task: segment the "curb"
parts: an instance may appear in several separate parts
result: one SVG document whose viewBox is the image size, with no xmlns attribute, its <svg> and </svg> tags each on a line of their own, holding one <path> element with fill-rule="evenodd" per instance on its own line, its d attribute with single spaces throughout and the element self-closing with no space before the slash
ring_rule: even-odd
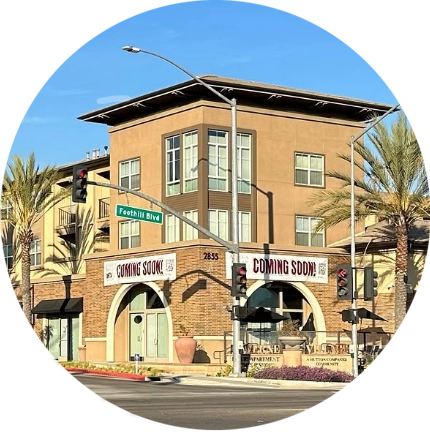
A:
<svg viewBox="0 0 430 432">
<path fill-rule="evenodd" d="M 68 372 L 83 373 L 93 374 L 98 375 L 119 378 L 128 379 L 138 381 L 150 381 L 157 380 L 158 377 L 148 377 L 145 375 L 140 375 L 136 374 L 119 372 L 99 370 L 82 368 L 64 367 Z"/>
<path fill-rule="evenodd" d="M 298 380 L 282 380 L 260 379 L 256 379 L 248 377 L 239 378 L 223 377 L 193 376 L 184 376 L 180 377 L 176 376 L 162 376 L 162 380 L 169 380 L 172 382 L 184 384 L 203 384 L 207 385 L 210 383 L 216 385 L 226 384 L 229 385 L 249 385 L 253 386 L 268 385 L 279 388 L 289 388 L 293 389 L 297 388 L 316 389 L 340 390 L 347 386 L 350 383 L 332 382 L 300 381 Z"/>
</svg>

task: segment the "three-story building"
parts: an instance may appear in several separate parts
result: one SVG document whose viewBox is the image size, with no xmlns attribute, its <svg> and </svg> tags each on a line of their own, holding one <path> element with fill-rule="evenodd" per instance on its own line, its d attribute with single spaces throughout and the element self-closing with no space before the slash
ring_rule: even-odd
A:
<svg viewBox="0 0 430 432">
<path fill-rule="evenodd" d="M 60 355 L 52 348 L 54 356 L 76 359 L 79 345 L 89 361 L 130 361 L 137 353 L 150 363 L 170 363 L 178 361 L 173 346 L 181 325 L 187 327 L 205 353 L 207 362 L 217 362 L 231 331 L 231 255 L 224 247 L 175 217 L 133 194 L 98 186 L 89 186 L 87 204 L 62 203 L 43 219 L 41 264 L 45 275 L 33 274 L 36 322 L 40 331 L 56 326 L 55 344 L 64 337 L 66 346 Z M 323 175 L 329 169 L 350 172 L 349 164 L 338 157 L 338 153 L 348 153 L 350 138 L 361 133 L 370 117 L 387 112 L 392 106 L 367 101 L 215 76 L 202 76 L 202 80 L 226 96 L 237 100 L 237 149 L 239 234 L 241 261 L 247 264 L 247 299 L 240 300 L 242 305 L 266 307 L 304 324 L 312 313 L 315 330 L 323 335 L 344 328 L 339 312 L 347 306 L 336 301 L 334 268 L 349 258 L 345 249 L 327 247 L 349 236 L 349 223 L 343 223 L 327 231 L 313 232 L 318 221 L 312 214 L 312 196 L 320 190 L 341 187 L 340 183 Z M 109 154 L 96 154 L 63 168 L 65 181 L 57 187 L 64 187 L 70 179 L 73 165 L 79 163 L 88 167 L 90 179 L 139 191 L 164 203 L 228 242 L 232 241 L 231 111 L 229 106 L 194 79 L 79 116 L 79 120 L 108 125 Z M 45 274 L 48 269 L 58 271 L 60 262 L 51 263 L 47 258 L 69 243 L 74 244 L 80 268 L 63 273 L 61 277 Z M 259 324 L 243 329 L 247 342 L 272 343 L 274 324 Z M 117 205 L 163 212 L 163 224 L 156 220 L 142 221 L 115 211 Z M 392 308 L 392 293 L 382 291 L 384 308 Z M 387 322 L 386 330 L 393 330 L 393 322 Z"/>
</svg>

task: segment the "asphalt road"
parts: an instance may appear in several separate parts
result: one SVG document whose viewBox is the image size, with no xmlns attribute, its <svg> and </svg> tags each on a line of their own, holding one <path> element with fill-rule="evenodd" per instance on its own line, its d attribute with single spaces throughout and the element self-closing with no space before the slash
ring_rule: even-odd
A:
<svg viewBox="0 0 430 432">
<path fill-rule="evenodd" d="M 256 426 L 273 422 L 292 416 L 316 405 L 337 392 L 332 389 L 293 389 L 277 388 L 263 385 L 259 386 L 220 384 L 213 385 L 209 380 L 206 384 L 203 379 L 200 385 L 175 383 L 171 381 L 149 382 L 140 382 L 82 374 L 74 374 L 75 378 L 95 393 L 117 406 L 134 414 L 161 423 L 173 426 L 209 430 L 219 430 L 243 428 Z"/>
</svg>

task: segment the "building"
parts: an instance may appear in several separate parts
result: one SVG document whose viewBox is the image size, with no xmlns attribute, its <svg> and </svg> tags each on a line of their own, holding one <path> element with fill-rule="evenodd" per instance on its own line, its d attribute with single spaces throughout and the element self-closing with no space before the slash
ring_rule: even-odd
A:
<svg viewBox="0 0 430 432">
<path fill-rule="evenodd" d="M 34 261 L 33 282 L 35 326 L 56 358 L 77 360 L 80 351 L 88 361 L 131 361 L 137 353 L 148 363 L 176 363 L 174 341 L 184 327 L 197 339 L 204 362 L 221 363 L 226 341 L 231 340 L 231 257 L 224 247 L 173 216 L 164 212 L 162 225 L 157 218 L 143 222 L 131 219 L 117 205 L 155 211 L 161 211 L 138 196 L 102 186 L 89 186 L 86 205 L 62 202 L 42 219 L 33 251 Z M 392 106 L 366 101 L 214 76 L 202 76 L 202 80 L 223 94 L 238 101 L 238 154 L 239 228 L 241 259 L 248 268 L 247 300 L 241 300 L 243 306 L 265 306 L 305 325 L 312 312 L 320 343 L 340 336 L 346 325 L 338 313 L 348 305 L 336 300 L 334 268 L 350 258 L 345 246 L 328 247 L 350 236 L 348 223 L 312 235 L 312 195 L 322 188 L 338 188 L 337 182 L 324 176 L 325 169 L 349 170 L 349 165 L 337 157 L 338 152 L 349 152 L 349 139 L 363 130 L 369 117 L 387 112 Z M 88 167 L 90 180 L 122 186 L 156 198 L 226 241 L 231 241 L 231 108 L 194 79 L 182 83 L 80 116 L 78 120 L 108 125 L 109 152 L 92 151 L 85 159 L 60 168 L 65 178 L 57 187 L 67 187 L 75 164 Z M 273 342 L 275 324 L 258 324 L 243 330 L 248 343 Z M 373 313 L 392 311 L 393 294 L 382 286 Z M 4 244 L 5 256 L 12 269 L 11 237 Z M 383 325 L 385 332 L 393 331 L 393 320 L 389 320 Z M 19 270 L 10 276 L 16 282 L 19 297 Z"/>
</svg>

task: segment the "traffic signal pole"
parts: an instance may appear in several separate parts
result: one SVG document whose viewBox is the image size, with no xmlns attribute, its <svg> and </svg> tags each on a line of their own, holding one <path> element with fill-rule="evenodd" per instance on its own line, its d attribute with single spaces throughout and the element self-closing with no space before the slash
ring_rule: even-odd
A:
<svg viewBox="0 0 430 432">
<path fill-rule="evenodd" d="M 351 198 L 350 201 L 350 218 L 351 240 L 351 248 L 350 255 L 352 271 L 352 278 L 351 282 L 352 290 L 352 296 L 351 307 L 353 316 L 352 329 L 352 346 L 351 353 L 353 362 L 352 373 L 354 377 L 358 377 L 358 344 L 357 323 L 358 319 L 357 314 L 357 291 L 356 268 L 355 225 L 356 221 L 355 212 L 355 182 L 354 171 L 355 163 L 354 159 L 355 151 L 355 143 L 371 129 L 377 125 L 383 119 L 398 108 L 401 104 L 397 104 L 365 129 L 365 130 L 355 137 L 353 136 L 350 141 L 351 153 L 350 162 L 351 168 L 350 191 Z"/>
<path fill-rule="evenodd" d="M 352 373 L 354 377 L 358 377 L 358 344 L 357 321 L 357 305 L 356 262 L 355 239 L 355 201 L 354 160 L 354 146 L 355 140 L 353 137 L 351 141 L 351 212 L 351 275 L 352 301 L 351 299 L 352 319 L 352 348 L 351 352 L 352 358 Z"/>
<path fill-rule="evenodd" d="M 237 249 L 236 245 L 230 243 L 222 239 L 200 225 L 191 220 L 162 202 L 152 197 L 141 192 L 113 184 L 88 180 L 86 183 L 90 185 L 105 187 L 125 192 L 139 197 L 144 199 L 161 208 L 191 226 L 197 230 L 223 246 L 226 247 L 229 252 L 235 253 Z"/>
</svg>

